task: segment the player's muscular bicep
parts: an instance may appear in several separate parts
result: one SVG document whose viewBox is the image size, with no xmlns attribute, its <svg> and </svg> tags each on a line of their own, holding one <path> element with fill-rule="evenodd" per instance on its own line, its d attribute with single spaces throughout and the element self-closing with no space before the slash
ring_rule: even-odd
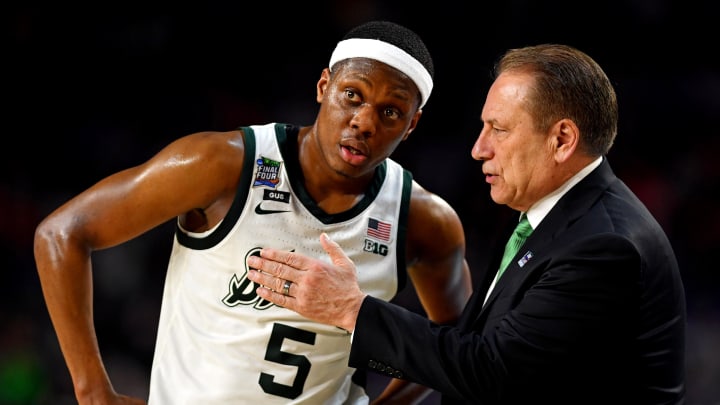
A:
<svg viewBox="0 0 720 405">
<path fill-rule="evenodd" d="M 450 259 L 464 256 L 465 248 L 464 230 L 455 210 L 442 198 L 423 189 L 419 186 L 414 186 L 409 210 L 408 227 L 408 264 L 423 263 L 446 263 Z"/>
<path fill-rule="evenodd" d="M 83 232 L 73 232 L 84 237 L 87 245 L 96 249 L 112 246 L 133 238 L 173 218 L 198 207 L 212 208 L 215 204 L 223 205 L 225 199 L 232 199 L 232 191 L 237 183 L 242 162 L 242 153 L 227 146 L 227 139 L 222 136 L 202 133 L 180 138 L 163 149 L 146 162 L 112 175 L 100 181 L 62 207 L 60 213 L 67 225 Z M 233 156 L 241 162 L 232 162 Z"/>
<path fill-rule="evenodd" d="M 183 146 L 184 153 L 176 158 L 187 160 L 177 163 L 184 168 L 174 173 L 180 177 L 172 182 L 183 182 L 177 207 L 173 216 L 179 216 L 181 225 L 188 231 L 197 232 L 204 232 L 215 226 L 224 218 L 231 206 L 241 174 L 242 165 L 244 160 L 244 146 L 240 131 L 233 131 L 223 133 L 207 132 L 194 135 L 195 139 Z"/>
</svg>

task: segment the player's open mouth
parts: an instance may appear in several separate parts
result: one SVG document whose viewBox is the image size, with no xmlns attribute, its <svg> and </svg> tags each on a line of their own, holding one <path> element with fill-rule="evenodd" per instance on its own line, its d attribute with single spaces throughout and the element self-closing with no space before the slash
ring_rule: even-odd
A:
<svg viewBox="0 0 720 405">
<path fill-rule="evenodd" d="M 354 148 L 347 146 L 342 146 L 345 148 L 352 154 L 355 155 L 362 155 L 362 152 Z"/>
<path fill-rule="evenodd" d="M 367 156 L 361 151 L 355 148 L 344 145 L 341 145 L 341 151 L 343 159 L 347 162 L 352 165 L 358 165 L 363 164 L 367 160 Z"/>
</svg>

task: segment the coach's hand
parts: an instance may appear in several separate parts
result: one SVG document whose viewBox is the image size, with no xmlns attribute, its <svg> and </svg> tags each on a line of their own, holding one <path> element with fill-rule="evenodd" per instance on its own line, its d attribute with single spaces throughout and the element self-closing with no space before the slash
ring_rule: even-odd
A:
<svg viewBox="0 0 720 405">
<path fill-rule="evenodd" d="M 248 275 L 249 279 L 261 285 L 256 291 L 259 296 L 278 305 L 294 311 L 310 319 L 342 328 L 350 332 L 354 330 L 356 318 L 363 300 L 366 294 L 361 291 L 358 284 L 355 266 L 338 245 L 324 233 L 320 236 L 321 244 L 331 259 L 331 263 L 309 257 L 299 253 L 282 251 L 270 248 L 262 248 L 260 257 L 254 256 L 248 258 L 248 265 L 252 268 Z"/>
</svg>

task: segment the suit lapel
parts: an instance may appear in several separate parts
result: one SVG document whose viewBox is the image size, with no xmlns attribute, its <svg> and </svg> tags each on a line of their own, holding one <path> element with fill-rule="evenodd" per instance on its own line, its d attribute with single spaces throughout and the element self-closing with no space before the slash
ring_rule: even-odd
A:
<svg viewBox="0 0 720 405">
<path fill-rule="evenodd" d="M 487 293 L 495 276 L 502 257 L 502 251 L 505 241 L 510 235 L 516 225 L 517 217 L 513 210 L 513 214 L 508 216 L 508 223 L 503 231 L 500 232 L 498 237 L 489 251 L 492 256 L 487 263 L 485 271 L 476 271 L 479 277 L 473 293 L 465 308 L 463 313 L 458 323 L 459 327 L 464 330 L 469 330 L 475 322 L 482 308 Z"/>
<path fill-rule="evenodd" d="M 471 302 L 473 313 L 468 325 L 474 329 L 478 323 L 482 323 L 497 300 L 501 296 L 511 296 L 518 293 L 518 289 L 523 288 L 523 280 L 548 259 L 548 254 L 552 253 L 552 244 L 556 237 L 590 209 L 590 208 L 616 178 L 605 157 L 602 164 L 565 194 L 551 210 L 527 239 L 496 284 L 484 305 L 483 300 L 497 271 L 502 253 L 502 247 L 496 247 L 493 259 L 486 273 L 490 280 L 484 280 L 488 284 L 482 284 L 483 288 L 479 288 L 478 292 Z M 512 223 L 510 233 L 516 224 Z M 509 236 L 508 232 L 505 237 Z"/>
</svg>

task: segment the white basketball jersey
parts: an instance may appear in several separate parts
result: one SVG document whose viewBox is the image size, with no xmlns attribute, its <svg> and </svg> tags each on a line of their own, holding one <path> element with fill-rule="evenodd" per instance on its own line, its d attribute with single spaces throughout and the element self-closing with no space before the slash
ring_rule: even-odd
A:
<svg viewBox="0 0 720 405">
<path fill-rule="evenodd" d="M 373 181 L 362 201 L 346 212 L 328 215 L 312 201 L 304 188 L 297 155 L 297 127 L 273 123 L 244 128 L 246 154 L 242 178 L 234 201 L 227 215 L 217 227 L 202 234 L 187 233 L 178 226 L 168 267 L 151 376 L 149 405 L 324 404 L 368 404 L 368 398 L 363 389 L 351 380 L 355 369 L 347 367 L 351 336 L 340 328 L 319 324 L 259 298 L 254 291 L 258 285 L 248 279 L 246 259 L 264 247 L 295 251 L 330 261 L 319 242 L 320 232 L 327 232 L 343 249 L 357 267 L 359 283 L 364 292 L 389 301 L 405 283 L 405 233 L 412 178 L 409 173 L 389 158 L 378 168 Z"/>
</svg>

